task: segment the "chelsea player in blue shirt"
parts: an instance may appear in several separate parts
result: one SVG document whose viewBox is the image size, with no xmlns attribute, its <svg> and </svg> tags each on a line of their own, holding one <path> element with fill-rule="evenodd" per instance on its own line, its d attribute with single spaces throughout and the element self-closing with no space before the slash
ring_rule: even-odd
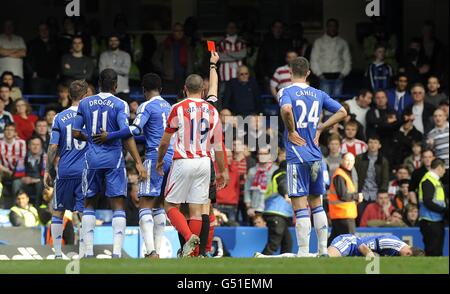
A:
<svg viewBox="0 0 450 294">
<path fill-rule="evenodd" d="M 319 242 L 319 255 L 327 256 L 328 223 L 326 214 L 323 209 L 321 196 L 325 191 L 325 187 L 322 169 L 322 155 L 318 143 L 321 132 L 345 118 L 347 114 L 344 108 L 337 102 L 332 99 L 324 92 L 309 86 L 306 82 L 310 72 L 308 59 L 299 57 L 291 62 L 290 67 L 293 85 L 281 89 L 278 94 L 281 115 L 285 125 L 284 140 L 286 149 L 288 192 L 296 217 L 296 232 L 299 249 L 297 256 L 301 257 L 310 256 L 309 245 L 311 226 L 308 204 L 312 211 L 315 228 Z M 319 124 L 323 108 L 334 113 L 324 124 Z"/>
<path fill-rule="evenodd" d="M 73 137 L 78 139 L 87 139 L 88 145 L 88 150 L 85 157 L 85 167 L 82 186 L 85 199 L 85 207 L 82 219 L 82 223 L 86 252 L 86 257 L 91 257 L 93 253 L 93 236 L 95 225 L 94 197 L 105 187 L 105 195 L 110 198 L 113 211 L 112 227 L 113 231 L 113 258 L 120 258 L 126 225 L 124 206 L 124 201 L 127 194 L 127 178 L 124 157 L 122 150 L 122 140 L 116 139 L 101 145 L 93 143 L 93 136 L 103 130 L 110 132 L 117 131 L 128 126 L 129 108 L 127 103 L 114 95 L 117 87 L 117 73 L 111 69 L 105 69 L 100 73 L 99 82 L 101 93 L 83 99 L 80 103 L 72 130 Z M 128 137 L 123 143 L 135 161 L 140 180 L 147 178 L 147 173 L 142 163 L 133 137 Z M 81 131 L 84 126 L 86 130 L 86 138 Z"/>
<path fill-rule="evenodd" d="M 81 214 L 84 208 L 83 199 L 83 194 L 81 188 L 81 181 L 84 165 L 84 158 L 86 150 L 86 142 L 72 138 L 72 128 L 80 100 L 87 96 L 88 83 L 78 80 L 71 83 L 69 90 L 72 102 L 72 106 L 56 115 L 53 122 L 50 142 L 47 153 L 48 157 L 48 161 L 44 178 L 44 184 L 46 188 L 55 186 L 54 190 L 55 196 L 51 224 L 51 233 L 53 240 L 53 245 L 55 252 L 55 259 L 62 259 L 62 253 L 61 249 L 63 229 L 63 215 L 66 210 L 75 211 Z M 60 156 L 56 173 L 56 177 L 51 175 L 55 170 L 54 163 L 57 155 Z M 80 257 L 83 253 L 83 239 L 81 231 L 80 234 Z"/>
</svg>

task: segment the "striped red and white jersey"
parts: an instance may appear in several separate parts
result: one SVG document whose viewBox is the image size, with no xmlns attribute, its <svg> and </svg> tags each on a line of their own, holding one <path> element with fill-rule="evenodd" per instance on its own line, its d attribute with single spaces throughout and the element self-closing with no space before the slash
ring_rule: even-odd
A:
<svg viewBox="0 0 450 294">
<path fill-rule="evenodd" d="M 222 60 L 220 64 L 219 71 L 221 81 L 228 81 L 232 79 L 237 77 L 238 68 L 243 65 L 242 60 L 244 57 L 241 59 L 230 61 L 225 61 L 226 59 Z M 222 40 L 218 43 L 218 48 L 217 48 L 219 55 L 222 54 L 228 53 L 228 52 L 232 54 L 243 50 L 246 48 L 246 44 L 242 39 L 238 38 L 229 38 L 229 37 Z"/>
<path fill-rule="evenodd" d="M 277 91 L 292 84 L 291 80 L 291 76 L 288 64 L 284 66 L 278 67 L 275 72 L 271 79 L 270 84 L 271 87 L 276 88 Z"/>
<path fill-rule="evenodd" d="M 342 154 L 351 153 L 356 157 L 358 155 L 367 152 L 368 148 L 368 145 L 363 141 L 356 139 L 352 139 L 354 140 L 350 142 L 345 139 L 342 141 L 341 148 L 341 152 Z"/>
<path fill-rule="evenodd" d="M 5 139 L 0 141 L 0 163 L 4 166 L 14 172 L 13 177 L 23 177 L 25 174 L 25 164 L 24 162 L 26 154 L 27 149 L 25 140 L 19 139 L 13 139 L 12 143 L 8 144 Z"/>
<path fill-rule="evenodd" d="M 174 153 L 173 160 L 179 159 L 183 159 L 207 157 L 211 157 L 211 148 L 217 148 L 222 149 L 222 131 L 218 111 L 210 104 L 203 99 L 195 98 L 187 98 L 173 106 L 169 115 L 167 122 L 166 132 L 171 133 L 175 133 L 174 140 Z"/>
</svg>

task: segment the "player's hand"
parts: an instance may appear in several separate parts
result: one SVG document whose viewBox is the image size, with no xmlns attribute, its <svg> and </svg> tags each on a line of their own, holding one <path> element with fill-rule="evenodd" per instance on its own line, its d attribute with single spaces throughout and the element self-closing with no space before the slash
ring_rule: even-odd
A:
<svg viewBox="0 0 450 294">
<path fill-rule="evenodd" d="M 314 140 L 314 144 L 317 146 L 319 146 L 319 141 L 322 131 L 322 129 L 321 126 L 317 127 L 316 132 L 316 134 Z"/>
<path fill-rule="evenodd" d="M 358 193 L 358 201 L 356 202 L 360 203 L 363 202 L 364 198 L 363 193 Z"/>
<path fill-rule="evenodd" d="M 229 181 L 229 177 L 228 170 L 226 169 L 221 173 L 217 173 L 216 178 L 217 189 L 219 190 L 224 188 L 228 185 Z"/>
<path fill-rule="evenodd" d="M 47 189 L 54 186 L 53 180 L 51 176 L 48 172 L 45 172 L 44 176 L 44 180 L 43 180 L 45 188 Z"/>
<path fill-rule="evenodd" d="M 94 134 L 92 137 L 94 143 L 97 144 L 103 144 L 107 141 L 108 131 L 107 133 L 104 129 L 100 129 L 101 134 Z"/>
<path fill-rule="evenodd" d="M 142 163 L 138 163 L 137 165 L 136 163 L 136 168 L 138 172 L 138 175 L 139 181 L 143 181 L 147 179 L 148 175 L 147 176 L 147 172 L 145 168 Z"/>
<path fill-rule="evenodd" d="M 289 141 L 296 145 L 301 146 L 302 146 L 306 145 L 306 141 L 301 137 L 300 136 L 297 131 L 293 131 L 295 132 L 288 133 L 288 137 Z"/>
<path fill-rule="evenodd" d="M 217 63 L 219 60 L 219 54 L 216 52 L 213 51 L 211 52 L 210 63 L 218 64 Z"/>
<path fill-rule="evenodd" d="M 156 167 L 156 169 L 160 176 L 164 176 L 164 161 L 160 161 L 162 162 L 157 162 Z"/>
</svg>

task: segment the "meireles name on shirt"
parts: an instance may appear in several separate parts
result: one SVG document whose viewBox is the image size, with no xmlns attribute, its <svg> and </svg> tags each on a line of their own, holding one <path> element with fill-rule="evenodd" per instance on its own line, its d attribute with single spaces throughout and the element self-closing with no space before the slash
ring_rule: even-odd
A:
<svg viewBox="0 0 450 294">
<path fill-rule="evenodd" d="M 114 108 L 114 104 L 111 100 L 107 99 L 104 100 L 100 99 L 96 99 L 98 100 L 93 100 L 89 101 L 89 106 L 91 107 L 97 105 L 103 106 L 107 106 L 111 108 Z"/>
<path fill-rule="evenodd" d="M 62 117 L 61 116 L 61 121 L 64 123 L 68 120 L 75 117 L 76 116 L 76 112 L 70 112 L 68 113 Z"/>
<path fill-rule="evenodd" d="M 317 98 L 316 93 L 316 92 L 309 90 L 300 90 L 296 92 L 296 95 L 299 96 L 311 96 L 315 98 Z"/>
</svg>

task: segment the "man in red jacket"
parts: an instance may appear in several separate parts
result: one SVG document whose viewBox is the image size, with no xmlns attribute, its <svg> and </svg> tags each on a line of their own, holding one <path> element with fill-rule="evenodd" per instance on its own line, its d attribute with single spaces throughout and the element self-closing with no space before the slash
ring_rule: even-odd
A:
<svg viewBox="0 0 450 294">
<path fill-rule="evenodd" d="M 233 160 L 233 154 L 232 150 L 228 149 L 226 151 L 227 156 L 229 177 L 229 182 L 228 186 L 223 189 L 217 191 L 217 209 L 226 214 L 229 221 L 234 222 L 236 221 L 237 209 L 239 201 L 240 193 L 240 177 L 238 169 L 238 163 Z"/>
<path fill-rule="evenodd" d="M 368 222 L 372 220 L 376 220 L 387 221 L 390 217 L 394 209 L 390 201 L 387 191 L 379 191 L 377 195 L 377 199 L 375 203 L 369 204 L 364 211 L 360 223 L 360 227 L 368 227 Z"/>
</svg>

